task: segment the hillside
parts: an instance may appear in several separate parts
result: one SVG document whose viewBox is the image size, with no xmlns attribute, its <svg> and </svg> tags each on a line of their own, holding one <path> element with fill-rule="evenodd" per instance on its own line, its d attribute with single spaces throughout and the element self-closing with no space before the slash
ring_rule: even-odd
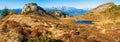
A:
<svg viewBox="0 0 120 42">
<path fill-rule="evenodd" d="M 111 21 L 112 20 L 112 21 L 115 20 L 115 21 L 118 21 L 119 18 L 119 13 L 120 13 L 119 11 L 120 11 L 120 6 L 119 5 L 113 5 L 113 3 L 112 2 L 104 4 L 97 7 L 97 8 L 93 9 L 93 11 L 90 12 L 91 12 L 80 17 L 82 19 L 86 19 L 86 20 L 95 21 L 96 23 L 97 21 L 100 22 L 100 21 L 106 21 L 106 20 L 110 20 Z M 112 5 L 109 8 L 105 9 L 105 10 L 103 9 L 104 11 L 102 11 L 100 12 L 100 11 L 97 11 L 97 9 L 99 9 L 100 7 L 103 7 L 107 5 Z M 98 7 L 99 7 L 99 8 Z M 110 8 L 111 7 L 111 8 Z M 79 17 L 78 17 L 79 18 Z M 88 18 L 89 17 L 89 18 Z"/>
<path fill-rule="evenodd" d="M 93 11 L 101 12 L 106 10 L 116 5 L 112 2 L 109 2 L 101 5 L 100 5 L 92 10 Z"/>
<path fill-rule="evenodd" d="M 103 31 L 103 29 L 101 29 L 102 27 L 96 25 L 80 24 L 67 23 L 67 25 L 65 21 L 63 22 L 62 22 L 59 20 L 52 18 L 45 18 L 44 16 L 42 17 L 38 15 L 34 14 L 29 14 L 31 15 L 11 15 L 6 17 L 1 20 L 0 25 L 0 34 L 1 32 L 0 38 L 0 42 L 39 42 L 37 41 L 42 42 L 87 42 L 85 41 L 92 42 L 97 41 L 108 42 L 112 41 L 113 42 L 119 40 L 116 37 L 120 38 L 119 37 L 119 33 L 120 32 L 116 31 L 115 32 L 110 29 Z M 115 35 L 113 36 L 110 35 Z M 69 40 L 70 39 L 72 40 Z"/>
<path fill-rule="evenodd" d="M 0 42 L 120 42 L 120 33 L 119 29 L 120 30 L 118 25 L 113 25 L 113 24 L 108 25 L 104 25 L 90 24 L 77 24 L 75 23 L 76 19 L 74 18 L 58 18 L 56 15 L 48 13 L 41 7 L 39 6 L 35 3 L 29 3 L 27 4 L 23 7 L 23 8 L 21 13 L 19 14 L 8 15 L 5 17 L 0 19 Z M 109 18 L 107 18 L 105 17 L 108 13 L 106 12 L 110 12 L 107 10 L 115 11 L 110 14 L 115 13 L 117 14 L 112 16 L 116 16 L 115 20 L 117 20 L 118 17 L 116 15 L 118 14 L 115 12 L 120 11 L 119 8 L 120 6 L 115 6 L 113 7 L 108 9 L 102 12 L 95 12 L 98 13 L 100 13 L 95 15 L 98 15 L 100 14 L 102 16 L 106 19 L 99 17 L 98 18 L 96 19 L 101 18 L 101 19 L 100 20 L 111 19 L 110 18 L 112 19 L 112 18 L 111 14 Z M 80 19 L 85 19 L 85 18 L 84 14 L 83 17 Z M 93 15 L 90 15 L 94 17 L 95 14 Z M 89 18 L 91 19 L 93 19 L 95 21 L 93 18 Z M 119 24 L 118 21 L 117 23 Z M 87 14 L 85 15 L 87 16 Z M 86 17 L 88 18 L 90 17 L 88 17 Z M 100 22 L 101 22 L 101 21 L 98 21 Z M 113 19 L 114 20 L 114 17 Z"/>
<path fill-rule="evenodd" d="M 112 29 L 110 28 L 117 30 L 118 29 L 120 29 L 119 25 L 120 26 L 119 22 L 120 24 L 120 19 L 119 21 L 120 15 L 119 17 L 120 13 L 119 10 L 120 12 L 120 5 L 113 5 L 113 3 L 111 2 L 109 3 L 107 3 L 99 6 L 97 8 L 93 9 L 94 10 L 89 13 L 81 16 L 76 17 L 79 21 L 79 19 L 82 20 L 93 21 L 95 25 L 98 25 L 106 29 Z M 104 6 L 109 5 L 111 4 L 111 7 L 110 5 L 111 8 L 108 8 L 104 10 L 103 8 L 104 11 L 100 11 L 102 12 L 96 10 L 95 12 L 95 9 L 97 9 L 99 7 L 100 9 L 102 6 L 106 5 Z M 120 30 L 118 30 L 118 31 L 119 31 Z M 101 7 L 100 7 L 100 6 L 101 6 Z"/>
<path fill-rule="evenodd" d="M 78 19 L 84 19 L 82 20 L 86 19 L 84 20 L 95 21 L 99 21 L 103 20 L 107 18 L 106 15 L 105 17 L 103 13 L 102 15 L 102 12 L 108 10 L 113 7 L 116 6 L 113 2 L 110 2 L 103 4 L 95 8 L 88 13 L 87 14 L 80 16 L 75 17 Z M 109 13 L 108 12 L 108 14 L 109 14 Z"/>
</svg>

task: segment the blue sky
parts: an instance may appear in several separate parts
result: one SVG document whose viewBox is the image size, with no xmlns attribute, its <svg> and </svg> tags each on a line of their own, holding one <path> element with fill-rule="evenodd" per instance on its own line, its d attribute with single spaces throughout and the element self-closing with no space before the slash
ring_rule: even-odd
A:
<svg viewBox="0 0 120 42">
<path fill-rule="evenodd" d="M 113 2 L 118 5 L 119 3 L 120 5 L 120 0 L 0 0 L 0 9 L 4 9 L 2 8 L 6 7 L 10 9 L 23 8 L 24 6 L 24 4 L 28 3 L 33 2 L 37 3 L 39 6 L 44 7 L 55 7 L 64 6 L 69 7 L 73 7 L 81 9 L 86 8 L 93 8 L 101 4 L 109 2 Z"/>
</svg>

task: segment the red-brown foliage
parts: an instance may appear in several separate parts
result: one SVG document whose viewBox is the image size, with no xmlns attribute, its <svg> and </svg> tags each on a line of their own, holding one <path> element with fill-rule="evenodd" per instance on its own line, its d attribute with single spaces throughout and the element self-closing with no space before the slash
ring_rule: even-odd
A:
<svg viewBox="0 0 120 42">
<path fill-rule="evenodd" d="M 23 33 L 25 36 L 29 36 L 31 32 L 31 30 L 29 29 L 23 29 Z"/>
<path fill-rule="evenodd" d="M 30 35 L 32 38 L 38 37 L 40 34 L 37 29 L 35 30 L 33 30 Z"/>
<path fill-rule="evenodd" d="M 46 33 L 48 31 L 42 28 L 40 28 L 39 27 L 38 32 L 42 33 Z"/>
<path fill-rule="evenodd" d="M 17 22 L 15 21 L 7 21 L 7 26 L 10 27 L 14 28 L 18 26 L 19 26 Z"/>
<path fill-rule="evenodd" d="M 15 32 L 18 33 L 22 33 L 23 29 L 22 27 L 17 27 L 16 29 L 15 27 Z"/>
<path fill-rule="evenodd" d="M 68 40 L 72 37 L 71 34 L 64 34 L 63 36 L 63 40 Z"/>
</svg>

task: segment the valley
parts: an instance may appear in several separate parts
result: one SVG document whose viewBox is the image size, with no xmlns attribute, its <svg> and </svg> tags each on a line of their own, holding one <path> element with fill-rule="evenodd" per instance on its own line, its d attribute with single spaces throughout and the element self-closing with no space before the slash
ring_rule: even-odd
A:
<svg viewBox="0 0 120 42">
<path fill-rule="evenodd" d="M 116 5 L 112 2 L 104 3 L 90 11 L 82 10 L 84 14 L 82 15 L 79 14 L 79 15 L 73 17 L 69 14 L 65 13 L 66 12 L 66 8 L 65 11 L 62 11 L 59 9 L 60 10 L 48 9 L 52 12 L 46 11 L 47 9 L 45 9 L 40 6 L 39 7 L 37 3 L 30 2 L 32 3 L 29 3 L 25 4 L 23 8 L 20 13 L 15 13 L 11 11 L 12 14 L 5 14 L 4 10 L 3 9 L 4 15 L 2 12 L 2 18 L 0 20 L 0 42 L 120 42 L 120 22 L 119 18 L 120 12 L 120 5 Z M 75 12 L 78 13 L 80 12 L 80 9 L 77 9 L 73 8 L 73 10 L 77 10 L 77 12 L 75 11 L 71 11 L 74 13 L 70 13 L 73 15 L 75 15 L 74 12 Z M 69 13 L 72 9 L 67 11 Z"/>
</svg>

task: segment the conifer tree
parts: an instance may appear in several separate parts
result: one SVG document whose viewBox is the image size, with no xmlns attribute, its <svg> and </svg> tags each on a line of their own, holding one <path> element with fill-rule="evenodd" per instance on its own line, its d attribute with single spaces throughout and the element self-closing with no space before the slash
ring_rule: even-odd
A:
<svg viewBox="0 0 120 42">
<path fill-rule="evenodd" d="M 2 12 L 2 18 L 8 15 L 8 9 L 6 8 L 4 8 Z"/>
</svg>

